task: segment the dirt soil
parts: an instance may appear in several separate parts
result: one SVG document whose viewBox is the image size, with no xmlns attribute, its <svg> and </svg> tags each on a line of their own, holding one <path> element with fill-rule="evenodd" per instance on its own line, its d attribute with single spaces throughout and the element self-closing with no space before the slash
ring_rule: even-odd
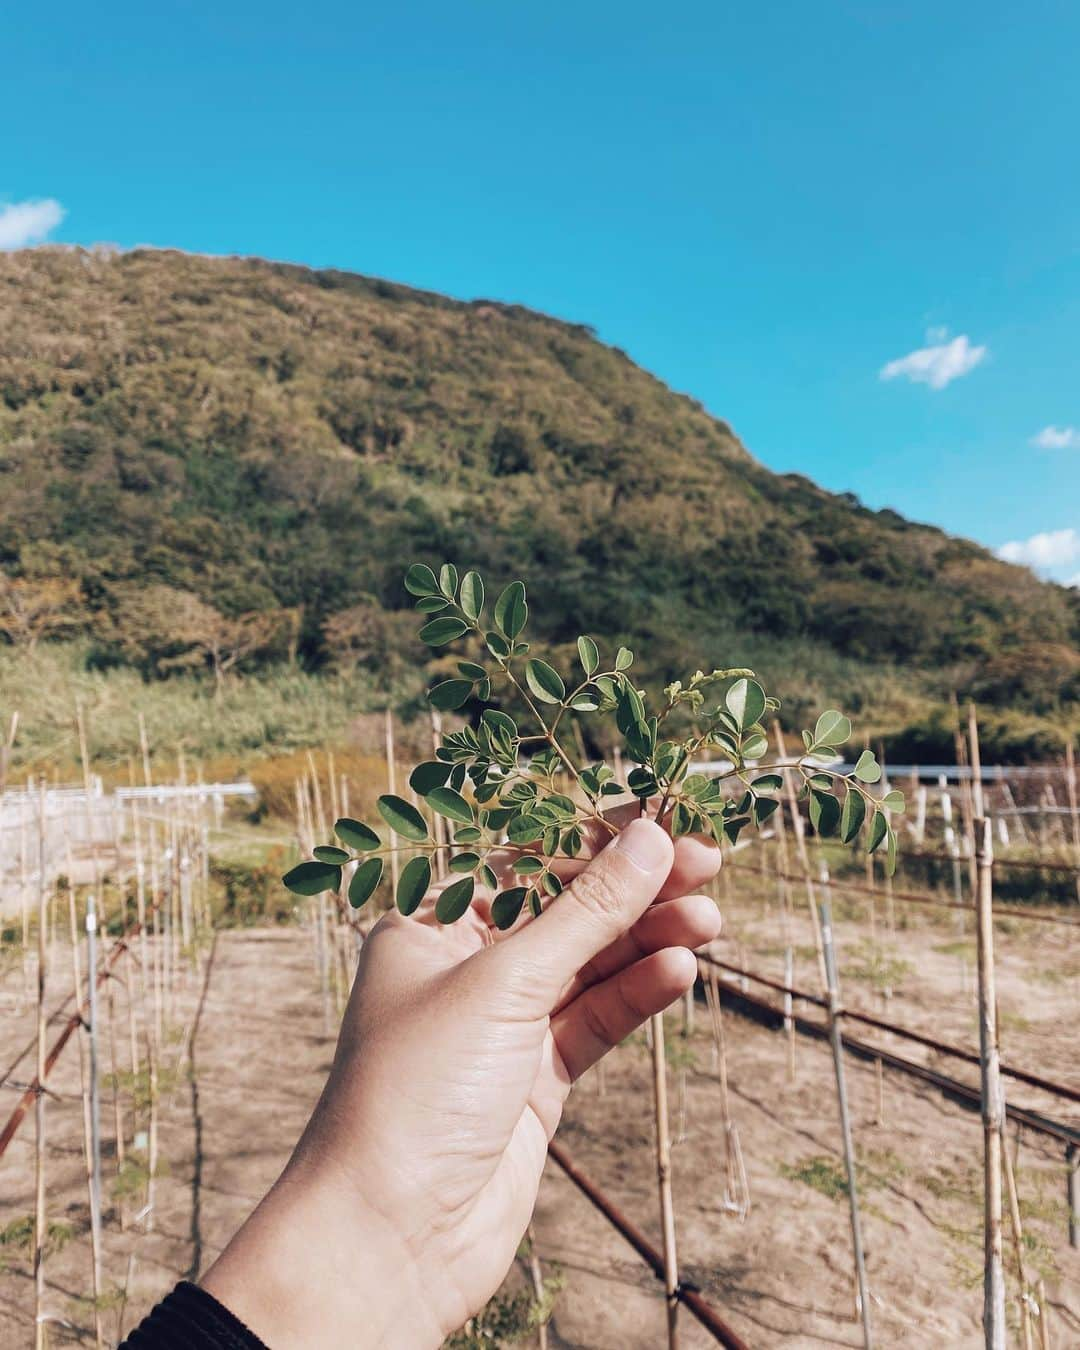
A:
<svg viewBox="0 0 1080 1350">
<path fill-rule="evenodd" d="M 847 1197 L 844 1191 L 832 1060 L 826 1043 L 799 1037 L 792 1082 L 784 1034 L 724 1011 L 732 1118 L 744 1156 L 751 1205 L 744 1221 L 725 1207 L 725 1135 L 710 1018 L 699 1001 L 692 1035 L 684 1036 L 682 1012 L 668 1014 L 670 1090 L 675 1132 L 674 1181 L 682 1269 L 750 1346 L 858 1346 Z M 222 931 L 204 972 L 191 972 L 176 1001 L 161 1124 L 161 1160 L 152 1232 L 131 1220 L 142 1198 L 126 1201 L 127 1230 L 119 1228 L 119 1201 L 110 1195 L 105 1222 L 105 1339 L 113 1344 L 179 1278 L 205 1268 L 277 1174 L 315 1101 L 332 1058 L 333 1041 L 315 981 L 310 938 L 299 929 Z M 978 1116 L 942 1098 L 936 1090 L 886 1069 L 880 1087 L 874 1066 L 848 1057 L 846 1069 L 854 1121 L 875 1334 L 880 1347 L 981 1346 L 981 1134 Z M 553 1350 L 656 1350 L 666 1344 L 664 1303 L 656 1280 L 629 1246 L 551 1163 L 540 1194 L 534 1226 L 541 1261 L 563 1275 L 548 1338 Z M 851 1005 L 969 1046 L 976 1045 L 973 944 L 949 914 L 903 911 L 892 934 L 879 911 L 873 940 L 866 910 L 836 904 L 845 995 Z M 559 1137 L 574 1159 L 659 1246 L 649 1056 L 640 1035 L 612 1054 L 603 1077 L 592 1071 L 571 1098 Z M 1017 923 L 999 934 L 1003 1055 L 1045 1075 L 1078 1084 L 1075 1026 L 1080 978 L 1080 931 Z M 47 1264 L 50 1344 L 93 1343 L 78 1047 L 73 1041 L 53 1073 L 47 1111 L 50 1218 L 71 1225 L 72 1238 Z M 1080 1252 L 1068 1247 L 1064 1165 L 1058 1145 L 1025 1131 L 1017 1171 L 1029 1279 L 1045 1279 L 1054 1350 L 1080 1345 Z M 726 930 L 716 954 L 781 979 L 785 938 L 779 907 L 754 897 L 748 882 L 726 899 Z M 0 1347 L 33 1344 L 33 1288 L 25 1252 L 13 1239 L 0 1247 Z M 0 1230 L 33 1211 L 33 1116 L 29 1116 L 0 1165 Z M 22 970 L 9 968 L 0 984 L 1 1073 L 33 1034 Z M 804 906 L 790 938 L 797 949 L 796 984 L 815 989 L 815 960 Z M 1010 1098 L 1077 1125 L 1080 1111 L 1009 1084 Z M 106 1090 L 102 1110 L 107 1180 L 116 1178 L 112 1098 Z M 685 1312 L 680 1319 L 682 1350 L 715 1344 Z M 126 995 L 117 989 L 118 1054 L 126 1055 Z M 1007 1226 L 1010 1315 L 1015 1320 L 1014 1264 Z M 923 1051 L 884 1039 L 878 1043 L 930 1064 Z M 974 1082 L 973 1070 L 942 1059 L 940 1069 Z M 33 1074 L 30 1055 L 9 1074 L 19 1084 Z M 58 976 L 67 984 L 67 949 L 58 947 Z M 18 1096 L 8 1086 L 1 1098 L 4 1116 Z"/>
</svg>

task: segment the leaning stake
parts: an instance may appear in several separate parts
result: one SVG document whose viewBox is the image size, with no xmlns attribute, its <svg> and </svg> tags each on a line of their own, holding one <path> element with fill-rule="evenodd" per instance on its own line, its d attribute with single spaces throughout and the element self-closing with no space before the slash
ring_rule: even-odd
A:
<svg viewBox="0 0 1080 1350">
<path fill-rule="evenodd" d="M 873 1342 L 857 1190 L 854 1148 L 846 1090 L 840 1017 L 841 1011 L 829 901 L 821 901 L 820 909 L 822 942 L 826 966 L 829 1028 L 834 1064 L 849 1200 L 853 1247 L 859 1298 L 859 1308 L 862 1324 L 864 1350 L 872 1350 Z"/>
</svg>

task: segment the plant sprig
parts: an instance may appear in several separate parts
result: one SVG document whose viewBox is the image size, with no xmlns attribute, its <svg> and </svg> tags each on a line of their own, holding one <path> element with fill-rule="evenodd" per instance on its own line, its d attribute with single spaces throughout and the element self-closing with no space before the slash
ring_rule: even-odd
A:
<svg viewBox="0 0 1080 1350">
<path fill-rule="evenodd" d="M 895 870 L 897 841 L 890 817 L 904 808 L 903 794 L 895 789 L 878 798 L 868 790 L 883 777 L 874 753 L 864 749 L 849 776 L 834 767 L 839 748 L 851 739 L 851 722 L 839 710 L 826 710 L 802 736 L 805 753 L 794 762 L 770 762 L 766 719 L 781 707 L 749 668 L 703 670 L 667 686 L 660 711 L 650 714 L 646 692 L 631 679 L 634 653 L 621 646 L 607 664 L 591 636 L 577 638 L 578 672 L 568 680 L 548 662 L 532 655 L 523 635 L 529 614 L 525 584 L 514 580 L 498 595 L 487 620 L 487 594 L 480 574 L 445 563 L 438 572 L 417 562 L 406 573 L 405 586 L 426 618 L 418 636 L 434 649 L 472 636 L 487 654 L 483 663 L 459 659 L 455 674 L 430 688 L 427 699 L 440 711 L 475 710 L 469 722 L 444 734 L 433 759 L 416 765 L 408 782 L 432 818 L 398 795 L 382 795 L 376 808 L 398 845 L 385 844 L 377 829 L 347 817 L 334 825 L 338 844 L 322 845 L 283 878 L 287 888 L 302 896 L 342 890 L 345 866 L 357 863 L 347 886 L 349 903 L 359 909 L 383 882 L 383 858 L 394 851 L 413 854 L 400 873 L 394 901 L 405 915 L 414 912 L 432 882 L 432 859 L 441 852 L 454 879 L 437 898 L 436 918 L 450 924 L 465 915 L 479 886 L 495 892 L 491 915 L 498 928 L 510 928 L 526 906 L 534 915 L 563 888 L 551 862 L 581 855 L 588 831 L 619 832 L 602 808 L 614 798 L 631 795 L 676 837 L 700 833 L 733 845 L 746 827 L 762 827 L 780 807 L 786 768 L 796 773 L 814 831 L 851 843 L 864 834 L 868 853 L 884 848 L 888 875 Z M 614 718 L 625 758 L 635 765 L 623 784 L 605 762 L 579 763 L 561 731 L 566 718 Z M 496 849 L 509 853 L 516 884 L 502 889 L 487 857 Z M 532 725 L 524 730 L 495 703 L 503 692 L 526 706 Z M 681 740 L 664 735 L 666 721 L 679 708 L 691 727 Z M 696 758 L 720 754 L 728 766 L 712 775 L 694 767 Z M 443 843 L 431 826 L 441 817 L 451 840 Z"/>
</svg>

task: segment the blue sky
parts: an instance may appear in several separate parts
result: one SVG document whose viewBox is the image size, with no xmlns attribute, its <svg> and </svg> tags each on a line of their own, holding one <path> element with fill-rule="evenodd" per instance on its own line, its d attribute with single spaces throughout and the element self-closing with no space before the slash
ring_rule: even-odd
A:
<svg viewBox="0 0 1080 1350">
<path fill-rule="evenodd" d="M 462 296 L 500 297 L 593 325 L 602 337 L 730 422 L 760 460 L 983 541 L 1064 580 L 1080 575 L 1080 9 L 1075 4 L 873 3 L 773 4 L 503 3 L 228 3 L 74 5 L 60 0 L 34 16 L 28 5 L 5 15 L 0 109 L 0 247 L 38 239 L 170 246 L 340 266 Z"/>
</svg>

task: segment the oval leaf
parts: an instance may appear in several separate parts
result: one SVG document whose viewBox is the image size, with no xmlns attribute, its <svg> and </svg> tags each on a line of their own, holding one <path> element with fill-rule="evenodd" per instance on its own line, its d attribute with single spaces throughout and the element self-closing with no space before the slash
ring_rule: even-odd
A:
<svg viewBox="0 0 1080 1350">
<path fill-rule="evenodd" d="M 408 781 L 410 786 L 419 796 L 426 797 L 433 788 L 444 785 L 449 777 L 452 767 L 449 763 L 438 761 L 427 761 L 415 766 Z"/>
<path fill-rule="evenodd" d="M 284 875 L 283 882 L 288 889 L 297 895 L 310 896 L 339 889 L 341 882 L 341 868 L 332 864 L 315 861 L 301 863 Z"/>
<path fill-rule="evenodd" d="M 856 789 L 848 788 L 841 817 L 840 836 L 844 843 L 850 843 L 857 835 L 862 826 L 865 815 L 865 801 L 861 793 Z"/>
<path fill-rule="evenodd" d="M 479 618 L 483 608 L 485 599 L 485 591 L 483 582 L 479 574 L 475 571 L 468 571 L 462 579 L 459 597 L 459 604 L 468 619 L 475 623 Z"/>
<path fill-rule="evenodd" d="M 416 563 L 410 566 L 405 576 L 404 584 L 406 589 L 412 594 L 419 597 L 424 597 L 437 594 L 439 588 L 434 573 L 431 568 L 423 564 Z"/>
<path fill-rule="evenodd" d="M 468 825 L 474 823 L 473 809 L 461 794 L 450 787 L 436 787 L 427 794 L 425 799 L 434 811 L 459 823 Z"/>
<path fill-rule="evenodd" d="M 814 744 L 833 747 L 844 744 L 851 736 L 851 724 L 849 719 L 838 710 L 830 709 L 822 713 L 816 724 L 813 737 Z"/>
<path fill-rule="evenodd" d="M 868 784 L 873 784 L 879 781 L 882 775 L 882 770 L 872 751 L 866 749 L 861 754 L 854 768 L 854 774 L 859 780 Z"/>
<path fill-rule="evenodd" d="M 437 899 L 435 912 L 437 921 L 446 925 L 455 922 L 467 911 L 473 896 L 475 884 L 473 876 L 467 876 L 453 883 L 442 892 Z"/>
<path fill-rule="evenodd" d="M 512 926 L 520 915 L 527 893 L 527 887 L 514 887 L 499 893 L 493 901 L 491 911 L 492 921 L 499 930 L 504 931 Z"/>
<path fill-rule="evenodd" d="M 599 666 L 599 654 L 597 645 L 592 638 L 584 635 L 577 638 L 577 647 L 582 667 L 587 678 L 591 678 Z"/>
<path fill-rule="evenodd" d="M 383 869 L 383 858 L 375 857 L 366 860 L 359 865 L 350 882 L 348 890 L 349 903 L 354 908 L 359 908 L 370 898 L 381 880 Z"/>
<path fill-rule="evenodd" d="M 457 873 L 473 873 L 479 865 L 481 860 L 477 853 L 470 851 L 465 851 L 452 857 L 448 865 L 450 871 Z"/>
<path fill-rule="evenodd" d="M 545 703 L 558 704 L 565 700 L 566 690 L 563 680 L 553 668 L 542 660 L 532 659 L 526 663 L 526 681 L 533 695 Z"/>
<path fill-rule="evenodd" d="M 763 689 L 756 681 L 742 678 L 733 683 L 725 695 L 725 705 L 738 725 L 740 730 L 745 731 L 758 722 L 766 708 L 766 699 Z"/>
<path fill-rule="evenodd" d="M 455 617 L 448 616 L 434 619 L 422 627 L 419 632 L 420 639 L 429 646 L 441 646 L 462 636 L 468 631 L 468 625 L 462 620 Z"/>
<path fill-rule="evenodd" d="M 494 615 L 497 626 L 507 638 L 513 640 L 525 628 L 528 612 L 524 583 L 515 580 L 503 591 L 495 605 Z"/>
<path fill-rule="evenodd" d="M 398 910 L 405 915 L 411 915 L 419 905 L 427 891 L 431 881 L 431 865 L 427 856 L 418 856 L 409 860 L 400 874 L 395 898 Z"/>
<path fill-rule="evenodd" d="M 331 845 L 324 845 L 313 848 L 313 857 L 319 861 L 340 866 L 350 861 L 350 856 L 347 851 Z"/>
<path fill-rule="evenodd" d="M 873 853 L 886 838 L 889 831 L 888 821 L 884 813 L 879 810 L 874 813 L 871 824 L 867 847 L 868 853 Z"/>
<path fill-rule="evenodd" d="M 615 670 L 621 672 L 627 670 L 633 664 L 634 656 L 632 651 L 625 647 L 620 647 L 617 652 L 614 665 Z"/>
<path fill-rule="evenodd" d="M 439 587 L 445 597 L 452 600 L 456 597 L 458 582 L 458 573 L 456 567 L 451 563 L 445 563 L 440 570 L 439 581 Z"/>
<path fill-rule="evenodd" d="M 826 837 L 835 833 L 840 820 L 840 805 L 836 798 L 829 794 L 812 788 L 808 807 L 810 822 L 819 835 Z"/>
<path fill-rule="evenodd" d="M 378 835 L 368 826 L 364 823 L 351 818 L 340 818 L 335 822 L 334 831 L 338 838 L 348 846 L 359 852 L 369 851 L 381 847 L 381 841 Z"/>
<path fill-rule="evenodd" d="M 415 807 L 398 796 L 388 794 L 379 797 L 377 801 L 378 810 L 391 829 L 400 836 L 416 841 L 422 841 L 428 839 L 428 829 L 423 817 Z"/>
<path fill-rule="evenodd" d="M 463 679 L 450 679 L 435 685 L 428 693 L 427 697 L 432 706 L 443 711 L 450 711 L 458 709 L 466 703 L 471 695 L 473 686 L 471 681 Z"/>
</svg>

